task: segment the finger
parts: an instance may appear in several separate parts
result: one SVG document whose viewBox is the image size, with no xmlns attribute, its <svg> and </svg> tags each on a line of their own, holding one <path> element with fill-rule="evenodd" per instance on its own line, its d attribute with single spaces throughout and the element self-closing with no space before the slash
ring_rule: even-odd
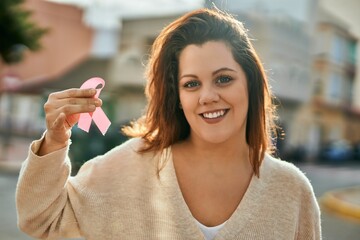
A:
<svg viewBox="0 0 360 240">
<path fill-rule="evenodd" d="M 97 90 L 92 88 L 90 89 L 85 89 L 71 88 L 73 89 L 68 89 L 63 91 L 52 93 L 49 96 L 49 98 L 55 98 L 59 99 L 70 98 L 89 98 L 94 97 L 97 91 L 95 91 Z"/>
<path fill-rule="evenodd" d="M 55 129 L 59 129 L 63 128 L 66 120 L 66 115 L 64 113 L 60 113 L 59 115 L 54 122 L 52 128 Z M 67 123 L 68 126 L 71 127 L 71 125 Z"/>
<path fill-rule="evenodd" d="M 64 115 L 64 124 L 66 124 L 68 128 L 72 128 L 73 126 L 73 124 L 68 122 L 70 121 L 67 120 L 67 119 L 66 115 L 62 113 L 61 112 L 62 118 Z"/>
<path fill-rule="evenodd" d="M 93 112 L 96 110 L 96 106 L 94 105 L 66 105 L 59 108 L 59 110 L 60 112 L 65 114 L 67 116 L 74 115 L 72 114 L 87 113 Z"/>
<path fill-rule="evenodd" d="M 60 99 L 56 101 L 53 101 L 52 106 L 52 107 L 56 109 L 65 106 L 87 105 L 92 105 L 96 107 L 98 107 L 102 106 L 102 100 L 97 98 L 63 98 L 65 99 Z"/>
</svg>

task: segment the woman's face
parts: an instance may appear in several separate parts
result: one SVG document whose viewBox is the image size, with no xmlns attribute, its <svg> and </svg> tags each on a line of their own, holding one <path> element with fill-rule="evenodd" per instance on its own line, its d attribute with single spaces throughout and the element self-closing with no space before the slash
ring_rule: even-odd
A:
<svg viewBox="0 0 360 240">
<path fill-rule="evenodd" d="M 231 50 L 224 42 L 218 41 L 210 41 L 200 45 L 189 45 L 182 50 L 179 59 L 179 96 L 183 111 L 188 122 L 191 128 L 190 135 L 191 139 L 197 141 L 203 141 L 213 143 L 219 143 L 245 141 L 247 110 L 248 112 L 248 95 L 246 75 L 241 67 L 234 59 Z"/>
</svg>

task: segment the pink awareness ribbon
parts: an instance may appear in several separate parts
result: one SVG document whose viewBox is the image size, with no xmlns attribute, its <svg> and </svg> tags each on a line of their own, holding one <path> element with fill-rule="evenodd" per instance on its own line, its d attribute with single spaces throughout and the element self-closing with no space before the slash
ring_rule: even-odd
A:
<svg viewBox="0 0 360 240">
<path fill-rule="evenodd" d="M 90 126 L 92 121 L 92 119 L 104 136 L 106 133 L 111 123 L 110 121 L 104 112 L 101 107 L 97 107 L 95 111 L 91 113 L 81 113 L 79 118 L 78 125 L 79 128 L 87 132 L 89 132 Z M 89 79 L 83 83 L 80 89 L 88 89 L 92 88 L 96 89 L 97 93 L 95 94 L 94 98 L 98 98 L 99 96 L 101 91 L 105 85 L 105 81 L 103 79 L 96 77 Z M 100 84 L 102 88 L 97 88 Z"/>
</svg>

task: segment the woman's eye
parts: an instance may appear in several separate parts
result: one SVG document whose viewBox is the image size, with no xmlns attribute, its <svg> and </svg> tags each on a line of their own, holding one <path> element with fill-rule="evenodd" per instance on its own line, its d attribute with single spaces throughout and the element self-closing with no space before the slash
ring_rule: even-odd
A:
<svg viewBox="0 0 360 240">
<path fill-rule="evenodd" d="M 185 88 L 194 88 L 200 85 L 199 84 L 197 81 L 188 81 L 190 82 L 186 82 L 184 85 Z"/>
<path fill-rule="evenodd" d="M 221 76 L 217 78 L 216 83 L 219 84 L 225 84 L 229 83 L 232 79 L 232 77 L 228 76 Z"/>
</svg>

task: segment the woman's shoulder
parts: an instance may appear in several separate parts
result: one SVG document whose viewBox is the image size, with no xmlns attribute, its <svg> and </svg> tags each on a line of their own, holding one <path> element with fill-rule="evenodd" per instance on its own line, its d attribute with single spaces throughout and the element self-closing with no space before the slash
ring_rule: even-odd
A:
<svg viewBox="0 0 360 240">
<path fill-rule="evenodd" d="M 156 154 L 152 152 L 148 152 L 142 153 L 141 150 L 145 145 L 145 141 L 140 138 L 132 138 L 115 147 L 103 155 L 94 158 L 88 161 L 81 167 L 80 172 L 89 172 L 89 170 L 93 173 L 95 172 L 99 174 L 106 174 L 112 172 L 125 173 L 137 167 L 137 171 L 141 171 L 141 169 L 146 169 L 143 165 L 153 164 L 153 160 Z"/>
<path fill-rule="evenodd" d="M 103 155 L 103 157 L 113 157 L 115 154 L 116 156 L 123 155 L 127 155 L 135 156 L 140 154 L 140 150 L 145 146 L 145 141 L 141 138 L 130 138 L 130 139 L 115 147 L 108 152 Z"/>
<path fill-rule="evenodd" d="M 276 158 L 266 153 L 262 166 L 260 174 L 264 175 L 267 180 L 272 183 L 281 184 L 284 186 L 289 186 L 289 188 L 297 188 L 309 192 L 313 193 L 313 189 L 309 180 L 305 173 L 292 163 L 286 161 L 281 159 Z"/>
<path fill-rule="evenodd" d="M 82 165 L 78 173 L 71 180 L 72 186 L 87 195 L 96 194 L 104 194 L 104 196 L 110 193 L 115 193 L 119 191 L 129 191 L 132 189 L 137 189 L 145 183 L 147 184 L 156 178 L 156 164 L 157 155 L 152 152 L 143 153 L 139 152 L 145 144 L 144 140 L 137 138 L 133 138 L 114 148 L 105 154 L 94 158 L 88 161 Z"/>
</svg>

